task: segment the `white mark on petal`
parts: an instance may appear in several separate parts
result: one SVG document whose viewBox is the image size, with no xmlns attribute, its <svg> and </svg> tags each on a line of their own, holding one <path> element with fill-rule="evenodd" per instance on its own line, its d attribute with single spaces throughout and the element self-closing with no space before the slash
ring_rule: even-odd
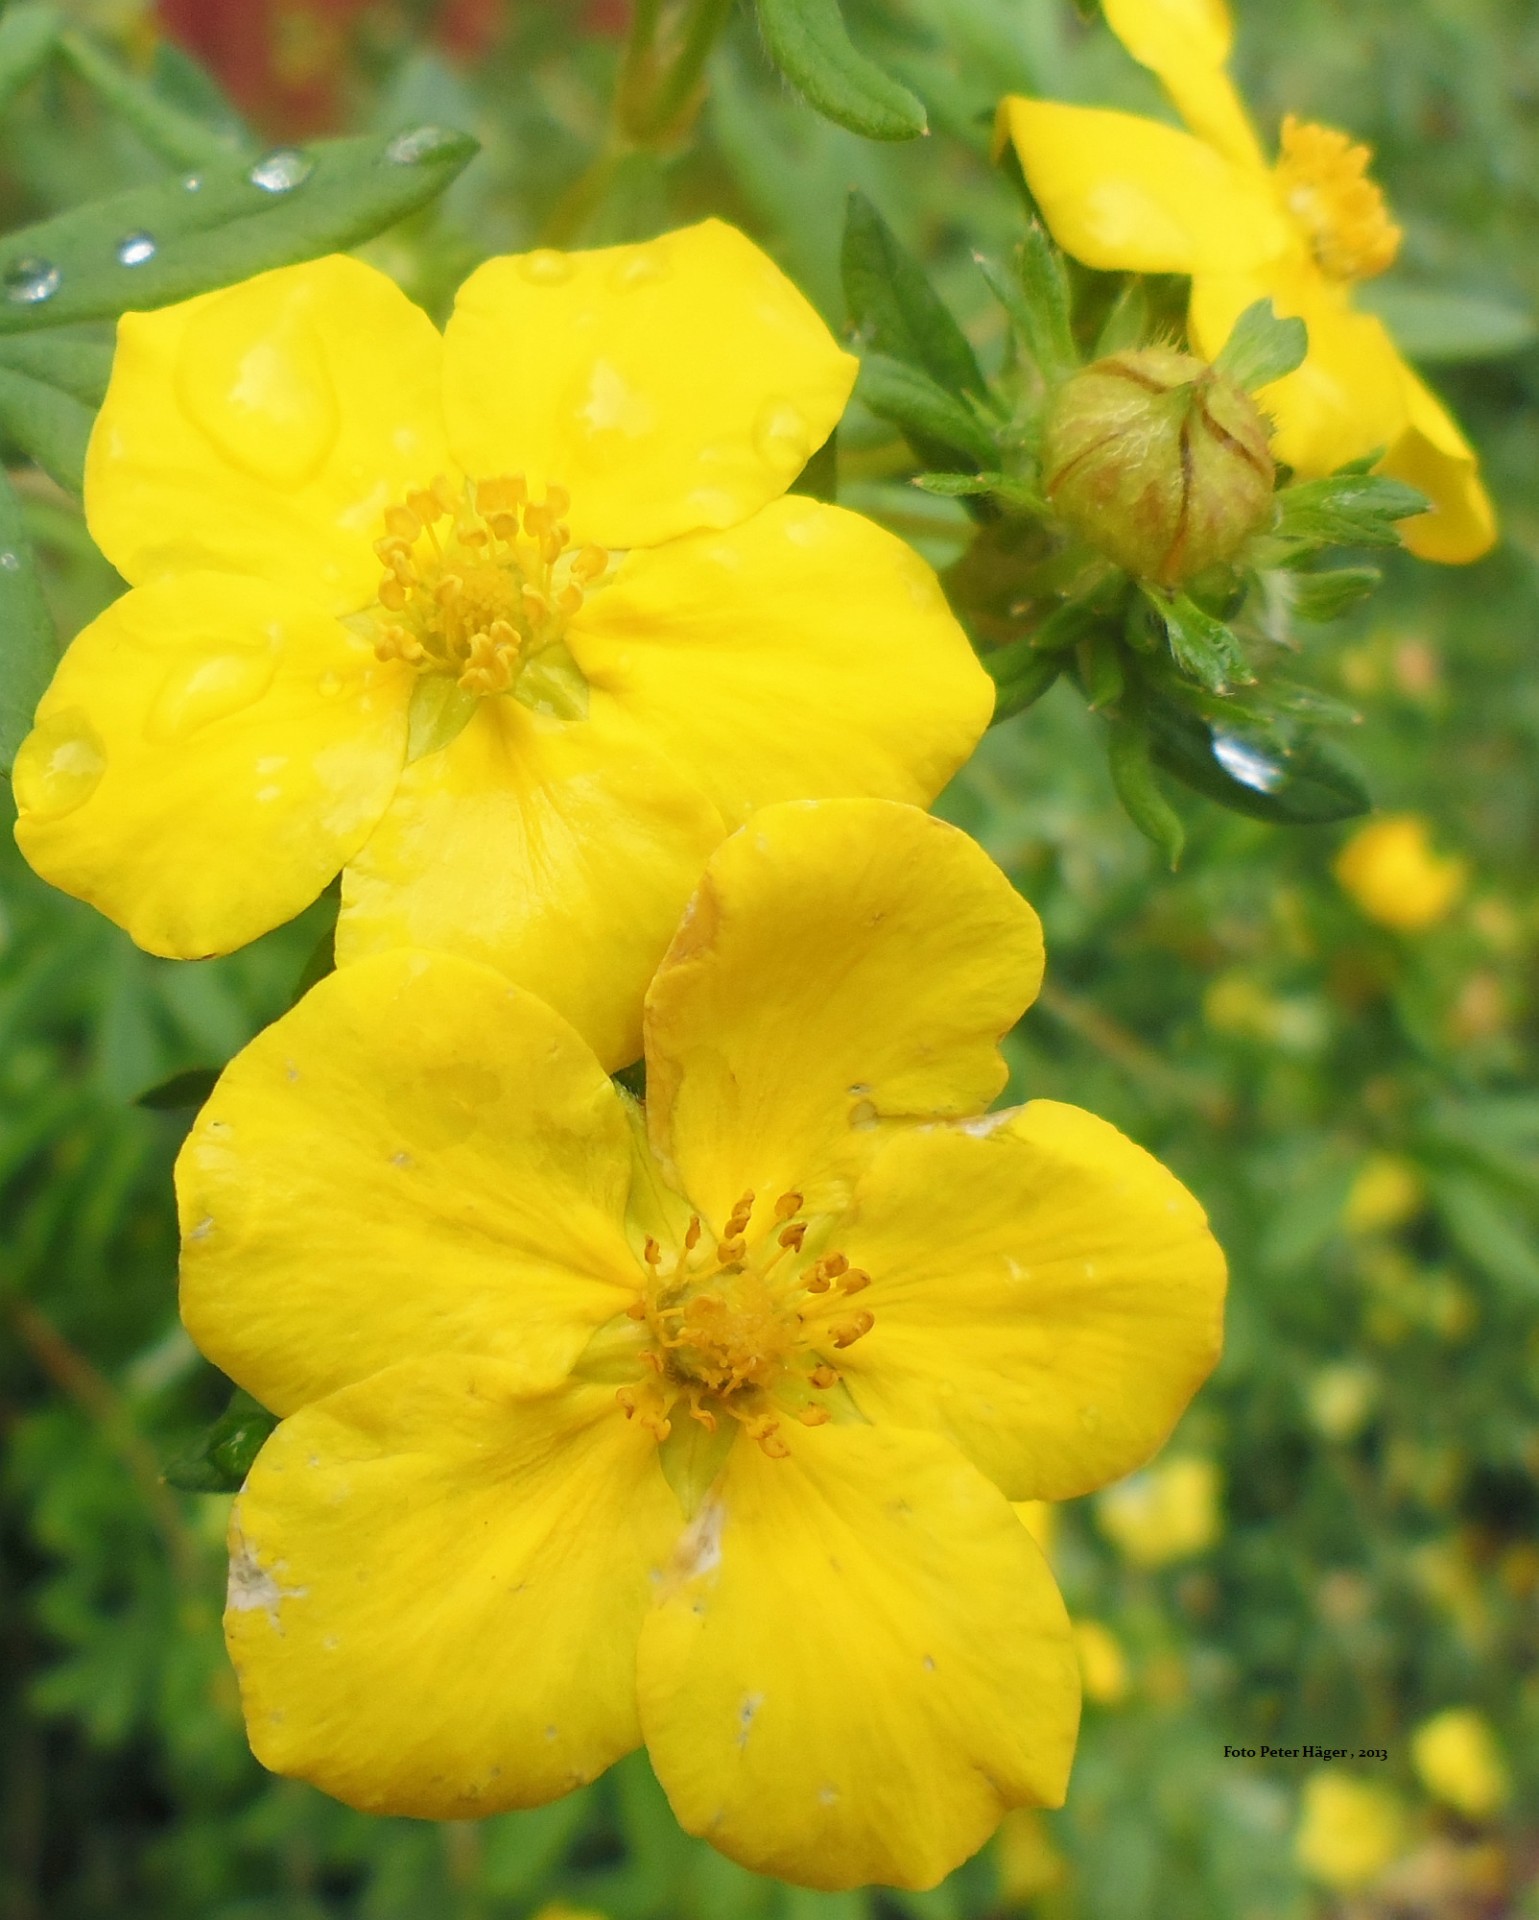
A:
<svg viewBox="0 0 1539 1920">
<path fill-rule="evenodd" d="M 231 1554 L 227 1591 L 227 1608 L 234 1612 L 264 1610 L 274 1627 L 279 1626 L 279 1609 L 283 1600 L 306 1595 L 308 1588 L 282 1588 L 274 1574 L 261 1564 L 249 1542 L 242 1537 Z"/>
<path fill-rule="evenodd" d="M 212 1215 L 203 1217 L 189 1232 L 186 1236 L 187 1241 L 191 1242 L 203 1239 L 213 1230 L 215 1223 Z"/>
</svg>

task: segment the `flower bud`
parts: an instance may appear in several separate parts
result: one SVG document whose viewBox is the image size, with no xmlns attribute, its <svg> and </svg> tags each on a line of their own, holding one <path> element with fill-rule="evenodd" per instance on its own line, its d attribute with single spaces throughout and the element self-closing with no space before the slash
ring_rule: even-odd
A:
<svg viewBox="0 0 1539 1920">
<path fill-rule="evenodd" d="M 1061 387 L 1047 419 L 1042 461 L 1046 494 L 1057 512 L 1076 532 L 1138 578 L 1172 588 L 1231 556 L 1270 512 L 1275 472 L 1265 420 L 1246 391 L 1207 364 L 1174 348 L 1152 347 L 1116 353 L 1078 372 Z"/>
</svg>

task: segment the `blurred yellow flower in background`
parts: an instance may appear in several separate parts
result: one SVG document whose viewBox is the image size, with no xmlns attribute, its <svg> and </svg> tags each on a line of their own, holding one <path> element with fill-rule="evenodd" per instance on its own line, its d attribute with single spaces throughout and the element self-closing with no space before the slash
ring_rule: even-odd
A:
<svg viewBox="0 0 1539 1920">
<path fill-rule="evenodd" d="M 1034 1810 L 1022 1808 L 1007 1813 L 999 1831 L 994 1854 L 1000 1897 L 1009 1904 L 1023 1904 L 1060 1885 L 1068 1878 L 1068 1862 L 1053 1844 L 1042 1815 Z"/>
<path fill-rule="evenodd" d="M 1386 1231 L 1405 1224 L 1419 1213 L 1425 1201 L 1425 1185 L 1416 1167 L 1399 1155 L 1373 1152 L 1364 1160 L 1349 1188 L 1343 1211 L 1343 1223 L 1349 1233 L 1362 1234 Z"/>
<path fill-rule="evenodd" d="M 1366 917 L 1397 932 L 1423 932 L 1447 916 L 1464 892 L 1469 874 L 1463 860 L 1438 855 L 1432 848 L 1428 823 L 1418 815 L 1387 815 L 1358 828 L 1338 854 L 1332 868 L 1339 883 Z"/>
<path fill-rule="evenodd" d="M 152 953 L 194 959 L 238 947 L 302 910 L 342 870 L 338 961 L 406 943 L 458 951 L 500 968 L 568 1017 L 612 1068 L 638 1056 L 641 997 L 711 849 L 759 805 L 846 793 L 927 804 L 970 752 L 992 714 L 993 692 L 929 568 L 904 542 L 860 516 L 786 490 L 841 416 L 857 367 L 786 275 L 737 230 L 713 219 L 638 245 L 492 258 L 461 285 L 444 334 L 383 273 L 345 256 L 284 268 L 121 322 L 110 385 L 90 443 L 84 492 L 89 531 L 131 587 L 67 649 L 15 765 L 19 846 L 42 877 L 100 908 Z"/>
<path fill-rule="evenodd" d="M 1131 1683 L 1126 1655 L 1116 1635 L 1102 1623 L 1093 1619 L 1081 1618 L 1074 1621 L 1074 1635 L 1085 1699 L 1099 1705 L 1118 1705 L 1127 1697 Z"/>
<path fill-rule="evenodd" d="M 1421 1724 L 1412 1735 L 1412 1758 L 1417 1774 L 1429 1793 L 1472 1820 L 1488 1819 L 1506 1804 L 1512 1791 L 1510 1777 L 1488 1722 L 1477 1712 L 1467 1708 L 1448 1708 Z"/>
<path fill-rule="evenodd" d="M 459 957 L 404 949 L 358 961 L 326 979 L 228 1066 L 178 1160 L 184 1321 L 216 1364 L 281 1415 L 232 1513 L 228 1638 L 257 1757 L 365 1809 L 447 1819 L 545 1802 L 590 1779 L 642 1740 L 681 1824 L 753 1870 L 820 1887 L 933 1884 L 985 1841 L 1009 1806 L 1060 1803 L 1075 1742 L 1080 1684 L 1069 1623 L 1048 1566 L 1010 1503 L 1072 1498 L 1131 1470 L 1160 1446 L 1219 1352 L 1225 1264 L 1198 1204 L 1163 1167 L 1101 1120 L 1049 1099 L 988 1113 L 1007 1075 L 997 1044 L 1035 993 L 1043 965 L 1038 919 L 975 842 L 910 806 L 828 800 L 768 808 L 716 850 L 646 998 L 647 1106 L 627 1100 L 560 1016 L 489 969 Z"/>
<path fill-rule="evenodd" d="M 1306 1872 L 1329 1887 L 1345 1891 L 1358 1889 L 1378 1878 L 1402 1850 L 1407 1836 L 1404 1811 L 1397 1797 L 1387 1789 L 1334 1771 L 1314 1773 L 1303 1788 L 1300 1823 L 1295 1836 L 1295 1857 Z"/>
<path fill-rule="evenodd" d="M 1214 359 L 1243 310 L 1267 297 L 1280 314 L 1303 317 L 1309 332 L 1308 356 L 1298 369 L 1257 395 L 1276 422 L 1275 454 L 1304 476 L 1321 475 L 1384 448 L 1383 469 L 1427 494 L 1432 511 L 1401 524 L 1405 543 L 1423 558 L 1454 563 L 1472 561 L 1491 548 L 1496 524 L 1472 451 L 1446 410 L 1402 358 L 1379 318 L 1353 309 L 1352 287 L 1391 265 L 1401 237 L 1367 171 L 1370 152 L 1335 130 L 1285 117 L 1278 160 L 1269 162 L 1226 71 L 1233 29 L 1224 0 L 1103 0 L 1107 22 L 1134 58 L 1157 75 L 1191 132 L 1125 113 L 1011 96 L 999 108 L 1000 139 L 1011 141 L 1044 219 L 1064 249 L 1095 269 L 1190 275 L 1189 333 L 1197 352 Z"/>
<path fill-rule="evenodd" d="M 1128 1560 L 1139 1566 L 1155 1567 L 1200 1554 L 1216 1540 L 1221 1530 L 1219 1469 L 1213 1460 L 1190 1455 L 1167 1458 L 1103 1491 L 1095 1501 L 1096 1523 Z"/>
</svg>

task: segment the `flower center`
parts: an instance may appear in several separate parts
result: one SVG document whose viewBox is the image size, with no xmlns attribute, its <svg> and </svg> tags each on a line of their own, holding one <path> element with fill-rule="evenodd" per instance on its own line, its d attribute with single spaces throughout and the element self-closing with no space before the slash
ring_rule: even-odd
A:
<svg viewBox="0 0 1539 1920">
<path fill-rule="evenodd" d="M 1285 205 L 1303 231 L 1318 265 L 1327 276 L 1338 281 L 1356 281 L 1382 273 L 1395 261 L 1403 232 L 1390 218 L 1381 191 L 1367 174 L 1373 152 L 1339 131 L 1287 115 L 1283 121 L 1276 175 Z"/>
<path fill-rule="evenodd" d="M 523 475 L 507 475 L 456 486 L 443 476 L 385 511 L 385 534 L 374 547 L 385 568 L 374 616 L 375 651 L 382 660 L 405 660 L 421 673 L 449 677 L 467 694 L 485 696 L 513 692 L 528 666 L 563 646 L 565 628 L 609 563 L 609 555 L 596 545 L 573 549 L 563 516 L 570 503 L 564 488 L 550 486 L 543 501 L 532 501 Z"/>
<path fill-rule="evenodd" d="M 861 1340 L 875 1322 L 873 1313 L 852 1306 L 852 1297 L 870 1285 L 870 1277 L 835 1250 L 803 1258 L 808 1226 L 800 1193 L 782 1194 L 758 1235 L 750 1235 L 756 1196 L 747 1192 L 736 1204 L 719 1241 L 706 1241 L 699 1216 L 692 1216 L 680 1246 L 670 1255 L 651 1237 L 646 1242 L 647 1287 L 627 1314 L 646 1325 L 649 1339 L 640 1356 L 649 1377 L 616 1395 L 627 1416 L 651 1430 L 661 1443 L 679 1407 L 713 1434 L 723 1415 L 736 1419 L 772 1458 L 790 1452 L 778 1429 L 787 1413 L 807 1425 L 823 1425 L 832 1415 L 824 1397 L 842 1378 L 829 1356 Z"/>
</svg>

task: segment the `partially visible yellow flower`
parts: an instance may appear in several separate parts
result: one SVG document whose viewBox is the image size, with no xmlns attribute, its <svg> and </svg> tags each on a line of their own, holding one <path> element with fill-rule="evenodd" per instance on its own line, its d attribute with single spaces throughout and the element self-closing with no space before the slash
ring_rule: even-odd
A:
<svg viewBox="0 0 1539 1920">
<path fill-rule="evenodd" d="M 1194 1455 L 1167 1458 L 1100 1493 L 1095 1504 L 1096 1523 L 1130 1561 L 1139 1566 L 1154 1567 L 1202 1553 L 1216 1540 L 1221 1529 L 1219 1469 L 1212 1460 Z"/>
<path fill-rule="evenodd" d="M 1380 1378 L 1373 1368 L 1361 1362 L 1343 1361 L 1322 1367 L 1309 1379 L 1305 1392 L 1307 1410 L 1316 1429 L 1328 1439 L 1340 1443 L 1353 1439 L 1362 1429 L 1373 1410 L 1380 1391 Z"/>
<path fill-rule="evenodd" d="M 1314 1878 L 1331 1887 L 1349 1891 L 1373 1882 L 1400 1853 L 1406 1839 L 1405 1815 L 1398 1799 L 1388 1789 L 1335 1772 L 1320 1772 L 1312 1775 L 1304 1787 L 1300 1824 L 1295 1837 L 1295 1853 L 1301 1867 Z"/>
<path fill-rule="evenodd" d="M 1450 1708 L 1439 1713 L 1417 1727 L 1411 1742 L 1412 1761 L 1423 1784 L 1430 1793 L 1470 1819 L 1486 1819 L 1500 1810 L 1511 1796 L 1511 1782 L 1492 1730 L 1480 1714 L 1469 1708 Z"/>
<path fill-rule="evenodd" d="M 1349 1188 L 1343 1212 L 1343 1224 L 1353 1235 L 1381 1232 L 1404 1224 L 1420 1212 L 1425 1202 L 1425 1185 L 1417 1169 L 1402 1157 L 1385 1153 L 1372 1153 L 1363 1161 Z"/>
<path fill-rule="evenodd" d="M 1214 359 L 1244 309 L 1268 297 L 1280 314 L 1302 316 L 1309 330 L 1309 354 L 1300 369 L 1263 389 L 1259 397 L 1276 422 L 1275 454 L 1304 475 L 1320 475 L 1383 448 L 1383 468 L 1427 494 L 1432 511 L 1401 524 L 1406 544 L 1424 558 L 1454 563 L 1473 561 L 1493 545 L 1496 523 L 1472 452 L 1453 420 L 1399 353 L 1380 320 L 1353 307 L 1352 286 L 1391 265 L 1401 237 L 1367 171 L 1370 151 L 1333 129 L 1285 118 L 1277 161 L 1268 161 L 1226 70 L 1233 30 L 1224 0 L 1103 0 L 1108 23 L 1135 59 L 1156 73 L 1191 132 L 1128 114 L 1015 97 L 1001 103 L 1000 138 L 1011 140 L 1044 218 L 1065 250 L 1094 268 L 1191 276 L 1189 331 L 1197 352 Z"/>
<path fill-rule="evenodd" d="M 1068 1863 L 1052 1842 L 1042 1815 L 1034 1810 L 1021 1808 L 1006 1815 L 998 1835 L 995 1857 L 1001 1899 L 1010 1904 L 1023 1904 L 1061 1884 L 1068 1876 Z"/>
<path fill-rule="evenodd" d="M 927 804 L 972 749 L 992 713 L 992 690 L 926 565 L 902 542 L 858 515 L 784 491 L 840 418 L 857 366 L 777 267 L 734 228 L 709 221 L 637 246 L 492 259 L 462 285 L 444 335 L 384 275 L 348 257 L 322 258 L 121 322 L 111 383 L 89 447 L 85 509 L 93 538 L 133 587 L 70 645 L 15 766 L 19 845 L 42 876 L 102 909 L 149 951 L 188 959 L 232 949 L 297 913 L 342 869 L 338 960 L 408 943 L 450 949 L 497 966 L 565 1014 L 612 1067 L 637 1057 L 641 998 L 708 852 L 759 805 L 805 796 L 870 795 Z"/>
<path fill-rule="evenodd" d="M 1130 1681 L 1127 1659 L 1119 1640 L 1103 1623 L 1087 1618 L 1081 1618 L 1074 1621 L 1074 1636 L 1085 1699 L 1099 1705 L 1117 1705 L 1128 1696 Z"/>
<path fill-rule="evenodd" d="M 558 1015 L 490 970 L 457 957 L 402 950 L 341 968 L 227 1068 L 179 1159 L 183 1316 L 203 1350 L 283 1418 L 236 1501 L 227 1633 L 258 1758 L 366 1809 L 456 1819 L 556 1798 L 643 1741 L 682 1825 L 755 1870 L 820 1887 L 932 1884 L 983 1843 L 1008 1807 L 1063 1799 L 1080 1689 L 1069 1623 L 1046 1563 L 1009 1503 L 1072 1497 L 1131 1469 L 1160 1444 L 1218 1353 L 1224 1264 L 1197 1203 L 1158 1163 L 1093 1115 L 1048 1100 L 986 1114 L 1006 1075 L 997 1044 L 1033 993 L 1043 966 L 1037 917 L 971 840 L 912 807 L 833 800 L 766 809 L 716 851 L 647 997 L 644 1114 Z"/>
<path fill-rule="evenodd" d="M 1438 855 L 1432 848 L 1427 823 L 1417 815 L 1382 816 L 1357 830 L 1338 854 L 1333 869 L 1340 884 L 1365 916 L 1396 931 L 1412 933 L 1426 930 L 1446 917 L 1465 890 L 1468 875 L 1463 860 Z"/>
</svg>

